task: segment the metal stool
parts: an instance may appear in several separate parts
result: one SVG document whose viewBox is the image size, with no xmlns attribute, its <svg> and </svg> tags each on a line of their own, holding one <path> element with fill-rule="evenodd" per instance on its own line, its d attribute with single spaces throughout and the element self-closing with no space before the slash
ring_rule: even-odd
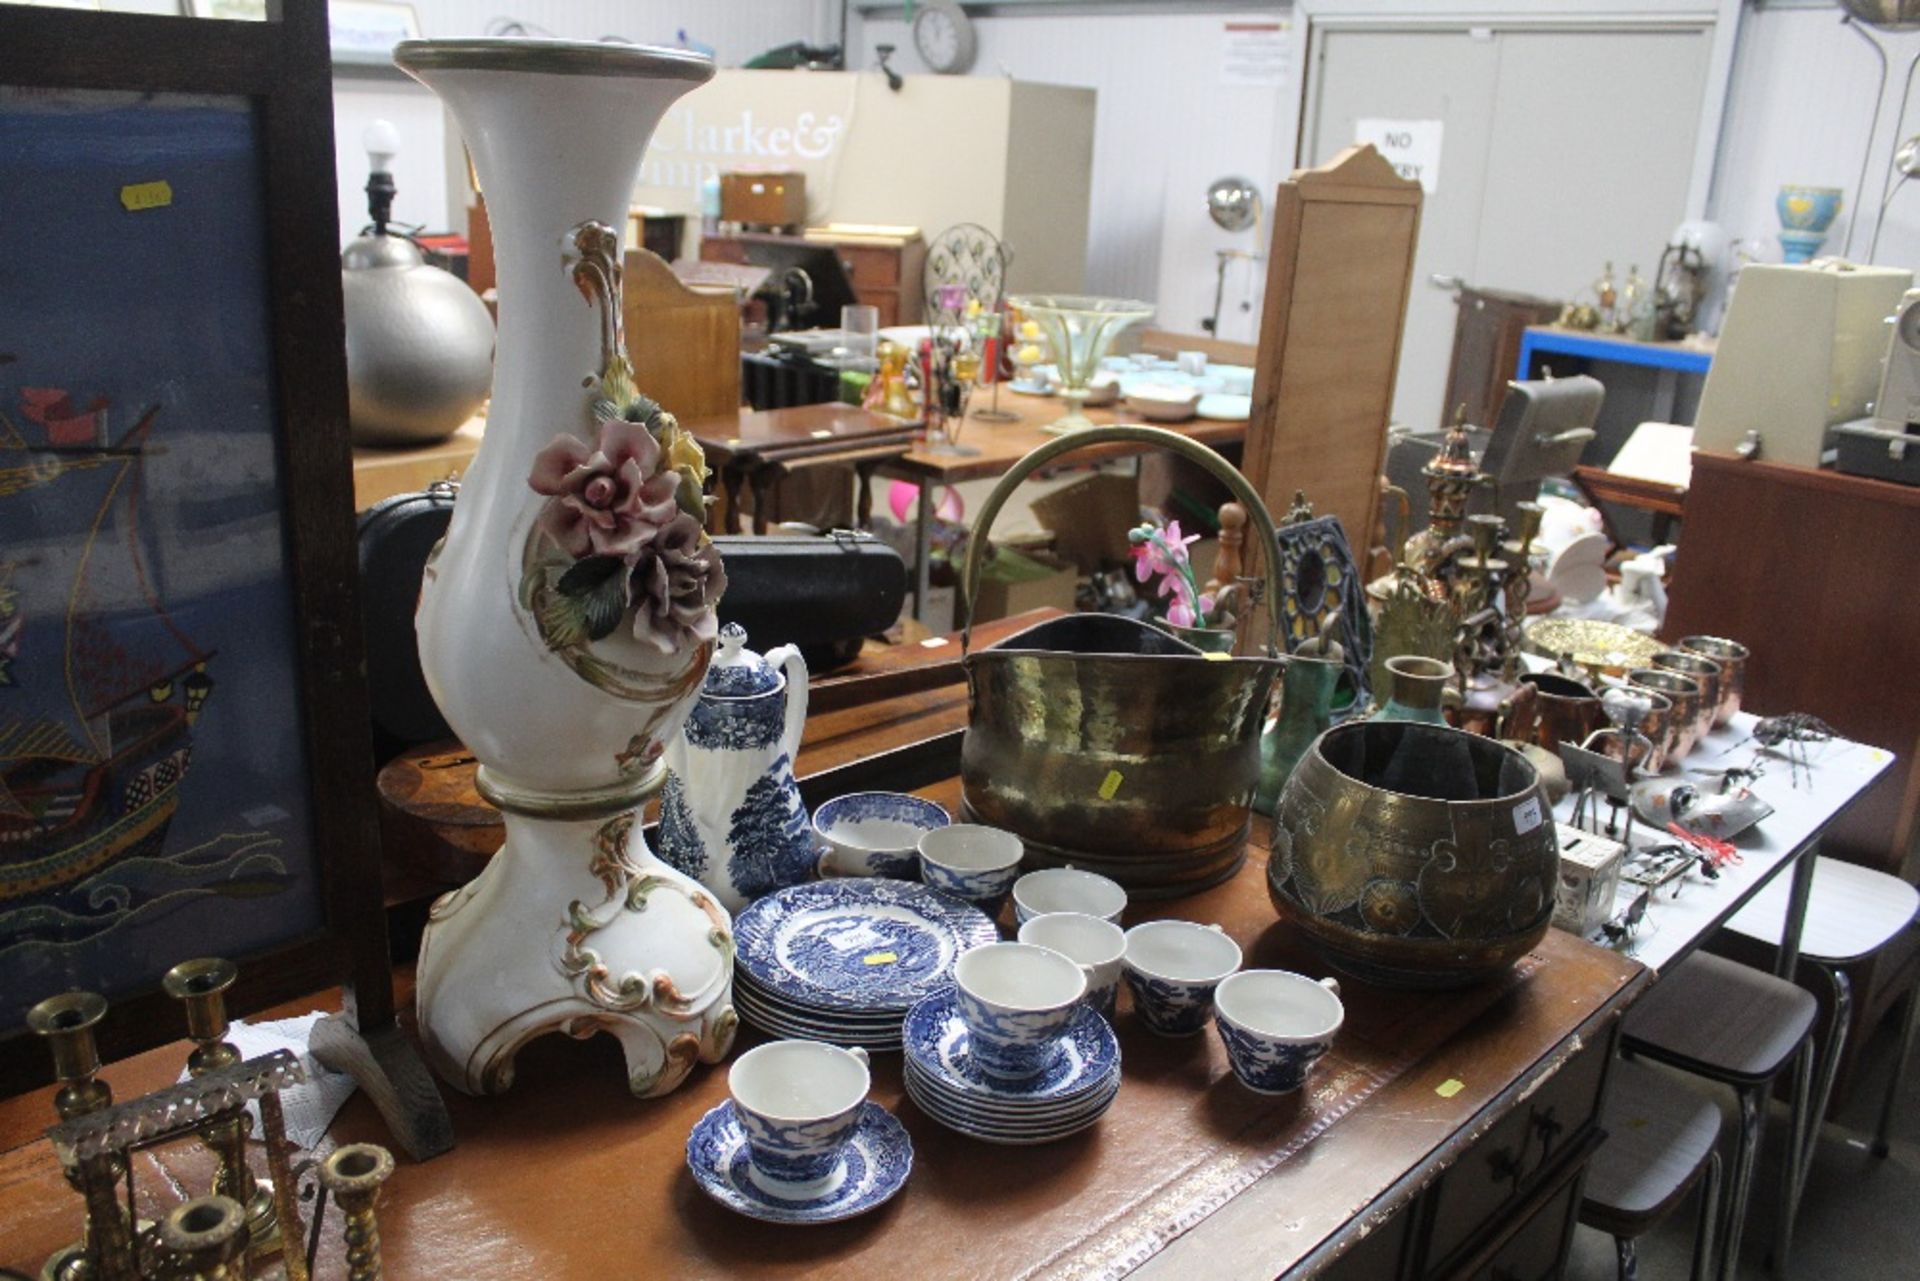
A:
<svg viewBox="0 0 1920 1281">
<path fill-rule="evenodd" d="M 1833 989 L 1833 1008 L 1813 1093 L 1813 1102 L 1795 1194 L 1795 1209 L 1810 1171 L 1820 1122 L 1824 1119 L 1852 1017 L 1852 984 L 1844 968 L 1866 960 L 1900 935 L 1920 912 L 1920 890 L 1899 877 L 1835 859 L 1816 857 L 1804 919 L 1800 960 L 1823 970 Z M 1728 928 L 1758 941 L 1777 945 L 1782 936 L 1790 891 L 1784 877 L 1775 879 L 1728 923 Z M 1878 1157 L 1887 1155 L 1889 1129 L 1920 1020 L 1920 984 L 1906 994 L 1899 1054 L 1877 1126 L 1872 1151 Z"/>
<path fill-rule="evenodd" d="M 1723 1120 L 1718 1107 L 1657 1070 L 1629 1061 L 1615 1062 L 1600 1123 L 1608 1137 L 1589 1166 L 1578 1221 L 1615 1237 L 1620 1281 L 1638 1281 L 1636 1240 L 1667 1217 L 1697 1183 L 1702 1185 L 1690 1281 L 1707 1281 L 1711 1271 L 1721 1169 L 1716 1147 Z"/>
<path fill-rule="evenodd" d="M 1795 1072 L 1790 1151 L 1783 1168 L 1782 1203 L 1774 1248 L 1774 1270 L 1784 1276 L 1791 1242 L 1793 1208 L 1811 1085 L 1811 1029 L 1819 1007 L 1810 993 L 1769 974 L 1707 953 L 1695 953 L 1666 975 L 1626 1014 L 1622 1042 L 1627 1051 L 1733 1087 L 1739 1101 L 1741 1120 L 1727 1192 L 1719 1273 L 1725 1281 L 1734 1277 L 1755 1164 L 1764 1132 L 1767 1102 L 1773 1081 L 1791 1064 Z"/>
</svg>

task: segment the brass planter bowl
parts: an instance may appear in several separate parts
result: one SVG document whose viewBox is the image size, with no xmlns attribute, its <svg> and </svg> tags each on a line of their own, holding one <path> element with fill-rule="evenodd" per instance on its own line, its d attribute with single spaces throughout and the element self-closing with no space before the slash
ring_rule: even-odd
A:
<svg viewBox="0 0 1920 1281">
<path fill-rule="evenodd" d="M 1230 877 L 1244 861 L 1260 764 L 1260 735 L 1273 683 L 1285 662 L 1279 658 L 1210 655 L 1154 626 L 1118 617 L 1082 613 L 1043 623 L 965 657 L 970 717 L 962 748 L 962 813 L 966 820 L 1010 830 L 1025 843 L 1025 867 L 1072 866 L 1111 877 L 1137 898 L 1169 897 L 1196 891 Z M 1215 452 L 1173 431 L 1132 425 L 1085 429 L 1034 449 L 1000 480 L 975 517 L 962 579 L 970 614 L 992 520 L 1025 477 L 1054 458 L 1083 446 L 1122 441 L 1149 444 L 1188 457 L 1220 478 L 1248 510 L 1258 547 L 1277 546 L 1271 516 L 1245 478 Z M 1267 601 L 1272 635 L 1283 635 L 1276 556 L 1267 556 Z"/>
<path fill-rule="evenodd" d="M 1464 986 L 1496 977 L 1537 944 L 1550 926 L 1558 873 L 1558 852 L 1550 808 L 1535 768 L 1519 753 L 1490 739 L 1428 724 L 1370 721 L 1330 729 L 1301 760 L 1282 795 L 1274 824 L 1267 888 L 1281 919 L 1301 929 L 1329 964 L 1355 977 L 1393 987 L 1440 988 Z"/>
</svg>

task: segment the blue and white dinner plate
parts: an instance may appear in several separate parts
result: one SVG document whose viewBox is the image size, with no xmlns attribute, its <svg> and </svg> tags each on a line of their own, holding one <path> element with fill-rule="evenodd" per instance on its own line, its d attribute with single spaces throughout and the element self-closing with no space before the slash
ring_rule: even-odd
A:
<svg viewBox="0 0 1920 1281">
<path fill-rule="evenodd" d="M 1096 1090 L 1118 1075 L 1121 1049 L 1110 1025 L 1094 1009 L 1083 1007 L 1063 1035 L 1063 1051 L 1050 1069 L 1030 1081 L 1010 1083 L 981 1074 L 969 1055 L 970 1037 L 950 988 L 919 1001 L 906 1015 L 903 1027 L 904 1049 L 909 1059 L 926 1077 L 957 1096 L 988 1101 L 1040 1101 L 1066 1099 L 1083 1091 Z"/>
<path fill-rule="evenodd" d="M 861 1214 L 887 1201 L 904 1185 L 912 1166 L 913 1152 L 909 1136 L 896 1118 L 871 1100 L 863 1105 L 859 1126 L 845 1148 L 844 1177 L 832 1189 L 812 1198 L 790 1200 L 772 1194 L 751 1179 L 748 1146 L 730 1100 L 708 1111 L 694 1127 L 687 1144 L 687 1165 L 701 1188 L 721 1204 L 750 1217 L 778 1223 L 807 1224 L 835 1222 Z"/>
<path fill-rule="evenodd" d="M 735 1008 L 742 1019 L 752 1026 L 775 1036 L 819 1040 L 845 1046 L 860 1046 L 869 1050 L 894 1051 L 901 1047 L 901 1030 L 899 1022 L 873 1023 L 834 1020 L 829 1017 L 805 1018 L 760 1003 L 737 984 L 734 991 Z"/>
<path fill-rule="evenodd" d="M 978 908 L 918 883 L 884 878 L 844 878 L 792 885 L 755 901 L 733 923 L 738 967 L 764 992 L 805 1010 L 899 1015 L 928 994 L 950 984 L 954 962 L 966 950 L 999 940 L 997 926 Z"/>
</svg>

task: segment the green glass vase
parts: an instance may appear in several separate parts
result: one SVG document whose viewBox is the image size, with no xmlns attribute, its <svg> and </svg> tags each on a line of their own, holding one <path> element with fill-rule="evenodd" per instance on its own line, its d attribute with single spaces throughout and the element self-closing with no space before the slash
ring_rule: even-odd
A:
<svg viewBox="0 0 1920 1281">
<path fill-rule="evenodd" d="M 1330 726 L 1336 688 L 1345 669 L 1342 660 L 1293 655 L 1283 674 L 1280 712 L 1266 727 L 1261 740 L 1261 770 L 1252 808 L 1264 815 L 1272 816 L 1282 790 L 1293 769 L 1315 739 Z"/>
</svg>

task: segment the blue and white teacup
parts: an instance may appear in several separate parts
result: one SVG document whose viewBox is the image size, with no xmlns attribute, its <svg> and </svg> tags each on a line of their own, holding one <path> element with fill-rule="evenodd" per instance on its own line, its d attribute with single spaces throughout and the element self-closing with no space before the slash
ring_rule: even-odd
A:
<svg viewBox="0 0 1920 1281">
<path fill-rule="evenodd" d="M 1079 964 L 1087 980 L 1086 1003 L 1107 1018 L 1113 1017 L 1126 941 L 1125 932 L 1112 922 L 1085 913 L 1063 912 L 1036 916 L 1020 925 L 1017 936 L 1019 941 L 1053 949 Z"/>
<path fill-rule="evenodd" d="M 823 876 L 871 876 L 914 880 L 918 863 L 918 842 L 926 832 L 950 825 L 948 812 L 934 802 L 908 794 L 888 792 L 862 792 L 829 799 L 816 810 L 811 824 L 824 848 L 818 869 Z"/>
<path fill-rule="evenodd" d="M 1158 920 L 1140 924 L 1127 931 L 1123 970 L 1138 1016 L 1151 1032 L 1170 1037 L 1192 1036 L 1204 1030 L 1213 1008 L 1215 990 L 1221 982 L 1240 968 L 1241 948 L 1216 925 L 1202 925 L 1180 920 Z"/>
<path fill-rule="evenodd" d="M 925 832 L 918 842 L 920 879 L 930 887 L 976 903 L 992 903 L 1004 897 L 1020 874 L 1019 865 L 1024 853 L 1023 841 L 1008 831 L 977 824 L 954 824 Z"/>
<path fill-rule="evenodd" d="M 733 1110 L 749 1148 L 749 1177 L 766 1192 L 789 1200 L 829 1194 L 844 1176 L 843 1149 L 857 1128 L 871 1082 L 866 1052 L 805 1040 L 781 1040 L 754 1048 L 736 1060 L 727 1075 Z"/>
<path fill-rule="evenodd" d="M 1078 1012 L 1087 981 L 1079 965 L 1053 949 L 1018 942 L 986 944 L 960 955 L 954 966 L 956 1008 L 969 1033 L 970 1059 L 985 1076 L 1021 1082 L 1043 1073 L 1054 1064 L 1063 1050 L 1063 1034 Z"/>
<path fill-rule="evenodd" d="M 1345 1016 L 1337 981 L 1330 977 L 1317 981 L 1295 973 L 1277 970 L 1249 970 L 1232 975 L 1220 984 L 1215 994 L 1215 1022 L 1236 1077 L 1249 1089 L 1264 1094 L 1287 1094 L 1301 1088 L 1312 1065 L 1329 1051 Z"/>
<path fill-rule="evenodd" d="M 1040 915 L 1058 912 L 1081 912 L 1118 924 L 1128 899 L 1125 889 L 1110 878 L 1068 866 L 1029 872 L 1015 880 L 1012 891 L 1017 924 L 1022 924 Z"/>
</svg>

